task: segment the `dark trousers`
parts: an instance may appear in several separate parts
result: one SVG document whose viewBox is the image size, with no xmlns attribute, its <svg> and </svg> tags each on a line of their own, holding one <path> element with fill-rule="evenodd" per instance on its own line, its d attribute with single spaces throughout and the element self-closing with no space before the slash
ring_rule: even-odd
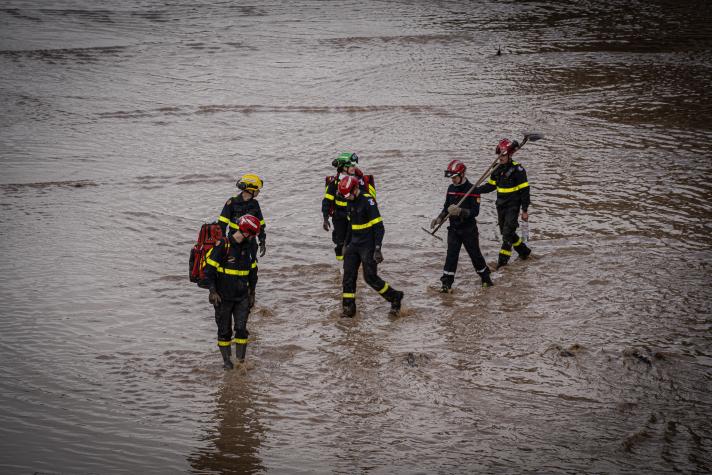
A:
<svg viewBox="0 0 712 475">
<path fill-rule="evenodd" d="M 344 257 L 343 298 L 344 301 L 355 299 L 356 284 L 359 266 L 363 264 L 363 275 L 364 279 L 368 285 L 382 295 L 386 300 L 391 301 L 395 298 L 395 290 L 377 275 L 377 264 L 373 257 L 374 248 L 348 245 Z"/>
<path fill-rule="evenodd" d="M 236 340 L 246 340 L 249 335 L 246 326 L 249 314 L 249 305 L 247 295 L 239 300 L 223 300 L 219 305 L 215 307 L 215 318 L 217 326 L 218 346 L 228 346 L 233 338 L 233 320 L 234 322 L 234 336 Z"/>
<path fill-rule="evenodd" d="M 519 205 L 516 206 L 502 207 L 497 207 L 498 224 L 502 237 L 502 245 L 499 254 L 499 263 L 502 264 L 507 262 L 511 256 L 513 247 L 520 254 L 524 254 L 528 255 L 529 251 L 527 247 L 516 233 L 518 226 Z"/>
<path fill-rule="evenodd" d="M 458 263 L 460 251 L 463 244 L 469 256 L 476 272 L 482 276 L 488 274 L 488 268 L 479 247 L 478 230 L 474 223 L 473 227 L 463 228 L 453 228 L 452 226 L 448 228 L 447 249 L 446 261 L 441 279 L 442 283 L 451 286 L 454 281 Z"/>
<path fill-rule="evenodd" d="M 335 253 L 336 259 L 340 261 L 344 260 L 343 249 L 347 233 L 348 223 L 346 216 L 341 217 L 341 216 L 334 215 L 332 218 L 332 240 L 335 245 L 334 249 Z"/>
</svg>

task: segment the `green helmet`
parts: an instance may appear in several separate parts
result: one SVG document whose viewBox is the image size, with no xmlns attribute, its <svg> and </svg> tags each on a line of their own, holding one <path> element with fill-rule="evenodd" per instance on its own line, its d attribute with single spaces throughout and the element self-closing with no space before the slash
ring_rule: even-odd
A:
<svg viewBox="0 0 712 475">
<path fill-rule="evenodd" d="M 332 166 L 339 168 L 354 166 L 358 163 L 358 157 L 356 153 L 344 152 L 339 155 L 332 163 Z"/>
</svg>

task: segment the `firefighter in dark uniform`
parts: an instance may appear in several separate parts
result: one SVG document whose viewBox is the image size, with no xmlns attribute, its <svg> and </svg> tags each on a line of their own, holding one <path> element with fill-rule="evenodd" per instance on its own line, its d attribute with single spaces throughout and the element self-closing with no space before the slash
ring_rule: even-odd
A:
<svg viewBox="0 0 712 475">
<path fill-rule="evenodd" d="M 381 248 L 385 230 L 375 199 L 368 193 L 362 192 L 357 177 L 349 176 L 342 179 L 339 183 L 338 192 L 348 203 L 347 210 L 349 222 L 349 231 L 347 235 L 344 257 L 343 300 L 343 317 L 353 317 L 356 311 L 355 296 L 359 265 L 363 264 L 363 274 L 365 282 L 391 303 L 391 314 L 397 315 L 401 307 L 403 292 L 396 290 L 378 276 L 377 267 L 383 260 Z"/>
<path fill-rule="evenodd" d="M 464 246 L 471 260 L 475 270 L 482 280 L 482 287 L 488 287 L 493 285 L 490 276 L 490 271 L 480 251 L 476 218 L 479 212 L 480 202 L 480 195 L 470 192 L 472 186 L 465 176 L 466 166 L 460 160 L 452 160 L 445 171 L 445 177 L 451 178 L 452 183 L 448 188 L 443 209 L 439 216 L 431 222 L 431 229 L 442 223 L 449 216 L 450 223 L 448 230 L 446 259 L 441 280 L 442 284 L 441 292 L 446 293 L 451 292 L 457 268 L 461 247 Z M 458 207 L 457 203 L 463 198 L 465 199 Z"/>
<path fill-rule="evenodd" d="M 231 342 L 236 344 L 236 360 L 244 361 L 249 333 L 246 326 L 250 310 L 249 295 L 256 281 L 256 263 L 252 249 L 252 242 L 261 229 L 260 220 L 256 217 L 248 214 L 237 219 L 237 228 L 233 230 L 228 238 L 221 239 L 206 255 L 205 273 L 209 286 L 209 301 L 215 308 L 215 317 L 217 326 L 218 346 L 222 355 L 225 369 L 232 369 L 231 352 Z M 233 335 L 232 321 L 234 321 L 234 340 Z"/>
<path fill-rule="evenodd" d="M 240 217 L 249 214 L 258 218 L 260 222 L 261 228 L 258 236 L 259 240 L 259 257 L 263 257 L 266 252 L 266 242 L 265 223 L 257 197 L 263 185 L 263 181 L 256 174 L 244 174 L 236 184 L 241 193 L 227 200 L 218 219 L 220 225 L 224 236 L 228 236 L 228 232 L 234 232 L 237 228 L 237 223 Z M 257 257 L 258 242 L 255 240 L 251 241 L 253 257 Z M 250 306 L 254 305 L 255 293 L 254 295 L 254 285 L 251 289 L 250 300 Z"/>
<path fill-rule="evenodd" d="M 337 261 L 343 261 L 343 248 L 346 237 L 348 226 L 346 215 L 346 209 L 347 203 L 338 197 L 338 184 L 344 176 L 356 176 L 359 180 L 359 185 L 363 191 L 369 193 L 375 198 L 376 194 L 374 179 L 372 175 L 364 175 L 357 166 L 358 160 L 357 154 L 349 152 L 342 153 L 332 162 L 332 166 L 338 168 L 335 176 L 326 177 L 326 186 L 322 203 L 323 229 L 328 232 L 333 223 L 332 240 L 335 245 L 334 249 Z M 332 223 L 328 222 L 331 216 Z"/>
<path fill-rule="evenodd" d="M 525 169 L 517 162 L 512 161 L 512 156 L 519 148 L 519 143 L 505 138 L 500 141 L 495 151 L 499 158 L 499 163 L 486 183 L 473 191 L 479 194 L 497 190 L 496 204 L 498 224 L 502 237 L 502 244 L 498 259 L 497 269 L 507 264 L 512 254 L 512 247 L 518 254 L 520 259 L 527 259 L 531 251 L 516 233 L 518 222 L 518 215 L 521 207 L 521 217 L 523 221 L 528 221 L 528 208 L 530 204 L 530 189 Z"/>
</svg>

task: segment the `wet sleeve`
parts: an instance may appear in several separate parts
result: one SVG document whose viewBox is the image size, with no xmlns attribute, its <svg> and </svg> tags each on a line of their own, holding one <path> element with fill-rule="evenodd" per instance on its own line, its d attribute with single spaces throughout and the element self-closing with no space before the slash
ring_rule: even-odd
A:
<svg viewBox="0 0 712 475">
<path fill-rule="evenodd" d="M 325 188 L 324 196 L 322 202 L 322 214 L 325 220 L 328 219 L 331 210 L 334 205 L 335 195 L 334 182 L 330 182 Z"/>
<path fill-rule="evenodd" d="M 256 206 L 256 210 L 257 216 L 256 216 L 260 221 L 260 226 L 261 224 L 259 235 L 258 233 L 259 241 L 264 243 L 266 239 L 266 235 L 265 231 L 266 225 L 259 203 L 255 202 Z"/>
<path fill-rule="evenodd" d="M 496 190 L 496 181 L 494 177 L 494 171 L 488 179 L 487 182 L 475 188 L 471 193 L 478 194 L 482 194 L 491 192 Z"/>
<path fill-rule="evenodd" d="M 374 201 L 374 204 L 368 206 L 369 218 L 369 222 L 374 222 L 373 226 L 374 238 L 374 243 L 377 248 L 381 248 L 385 232 L 385 228 L 383 224 L 382 219 L 377 206 Z"/>
<path fill-rule="evenodd" d="M 521 205 L 522 211 L 527 212 L 530 204 L 530 189 L 526 172 L 522 166 L 521 171 L 521 177 L 518 191 L 520 195 Z"/>
<path fill-rule="evenodd" d="M 231 207 L 232 199 L 229 199 L 225 204 L 218 218 L 218 222 L 222 230 L 223 236 L 227 236 L 227 229 L 229 225 L 231 216 Z"/>
</svg>

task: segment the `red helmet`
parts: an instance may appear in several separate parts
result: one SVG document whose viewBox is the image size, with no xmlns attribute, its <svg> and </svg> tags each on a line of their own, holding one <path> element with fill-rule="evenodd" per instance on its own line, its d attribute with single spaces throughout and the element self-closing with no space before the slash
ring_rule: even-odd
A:
<svg viewBox="0 0 712 475">
<path fill-rule="evenodd" d="M 353 176 L 346 176 L 340 180 L 338 186 L 338 190 L 339 194 L 348 199 L 353 192 L 355 188 L 357 188 L 359 183 L 357 178 Z"/>
<path fill-rule="evenodd" d="M 466 170 L 466 167 L 462 161 L 456 160 L 452 160 L 448 165 L 444 173 L 444 177 L 463 176 Z"/>
<path fill-rule="evenodd" d="M 499 144 L 496 146 L 495 153 L 498 155 L 504 155 L 502 154 L 512 155 L 519 148 L 519 144 L 517 140 L 511 141 L 507 138 L 500 140 Z"/>
<path fill-rule="evenodd" d="M 240 231 L 244 235 L 248 237 L 254 237 L 259 233 L 261 228 L 260 221 L 257 217 L 247 214 L 239 218 L 238 223 L 238 227 Z"/>
</svg>

